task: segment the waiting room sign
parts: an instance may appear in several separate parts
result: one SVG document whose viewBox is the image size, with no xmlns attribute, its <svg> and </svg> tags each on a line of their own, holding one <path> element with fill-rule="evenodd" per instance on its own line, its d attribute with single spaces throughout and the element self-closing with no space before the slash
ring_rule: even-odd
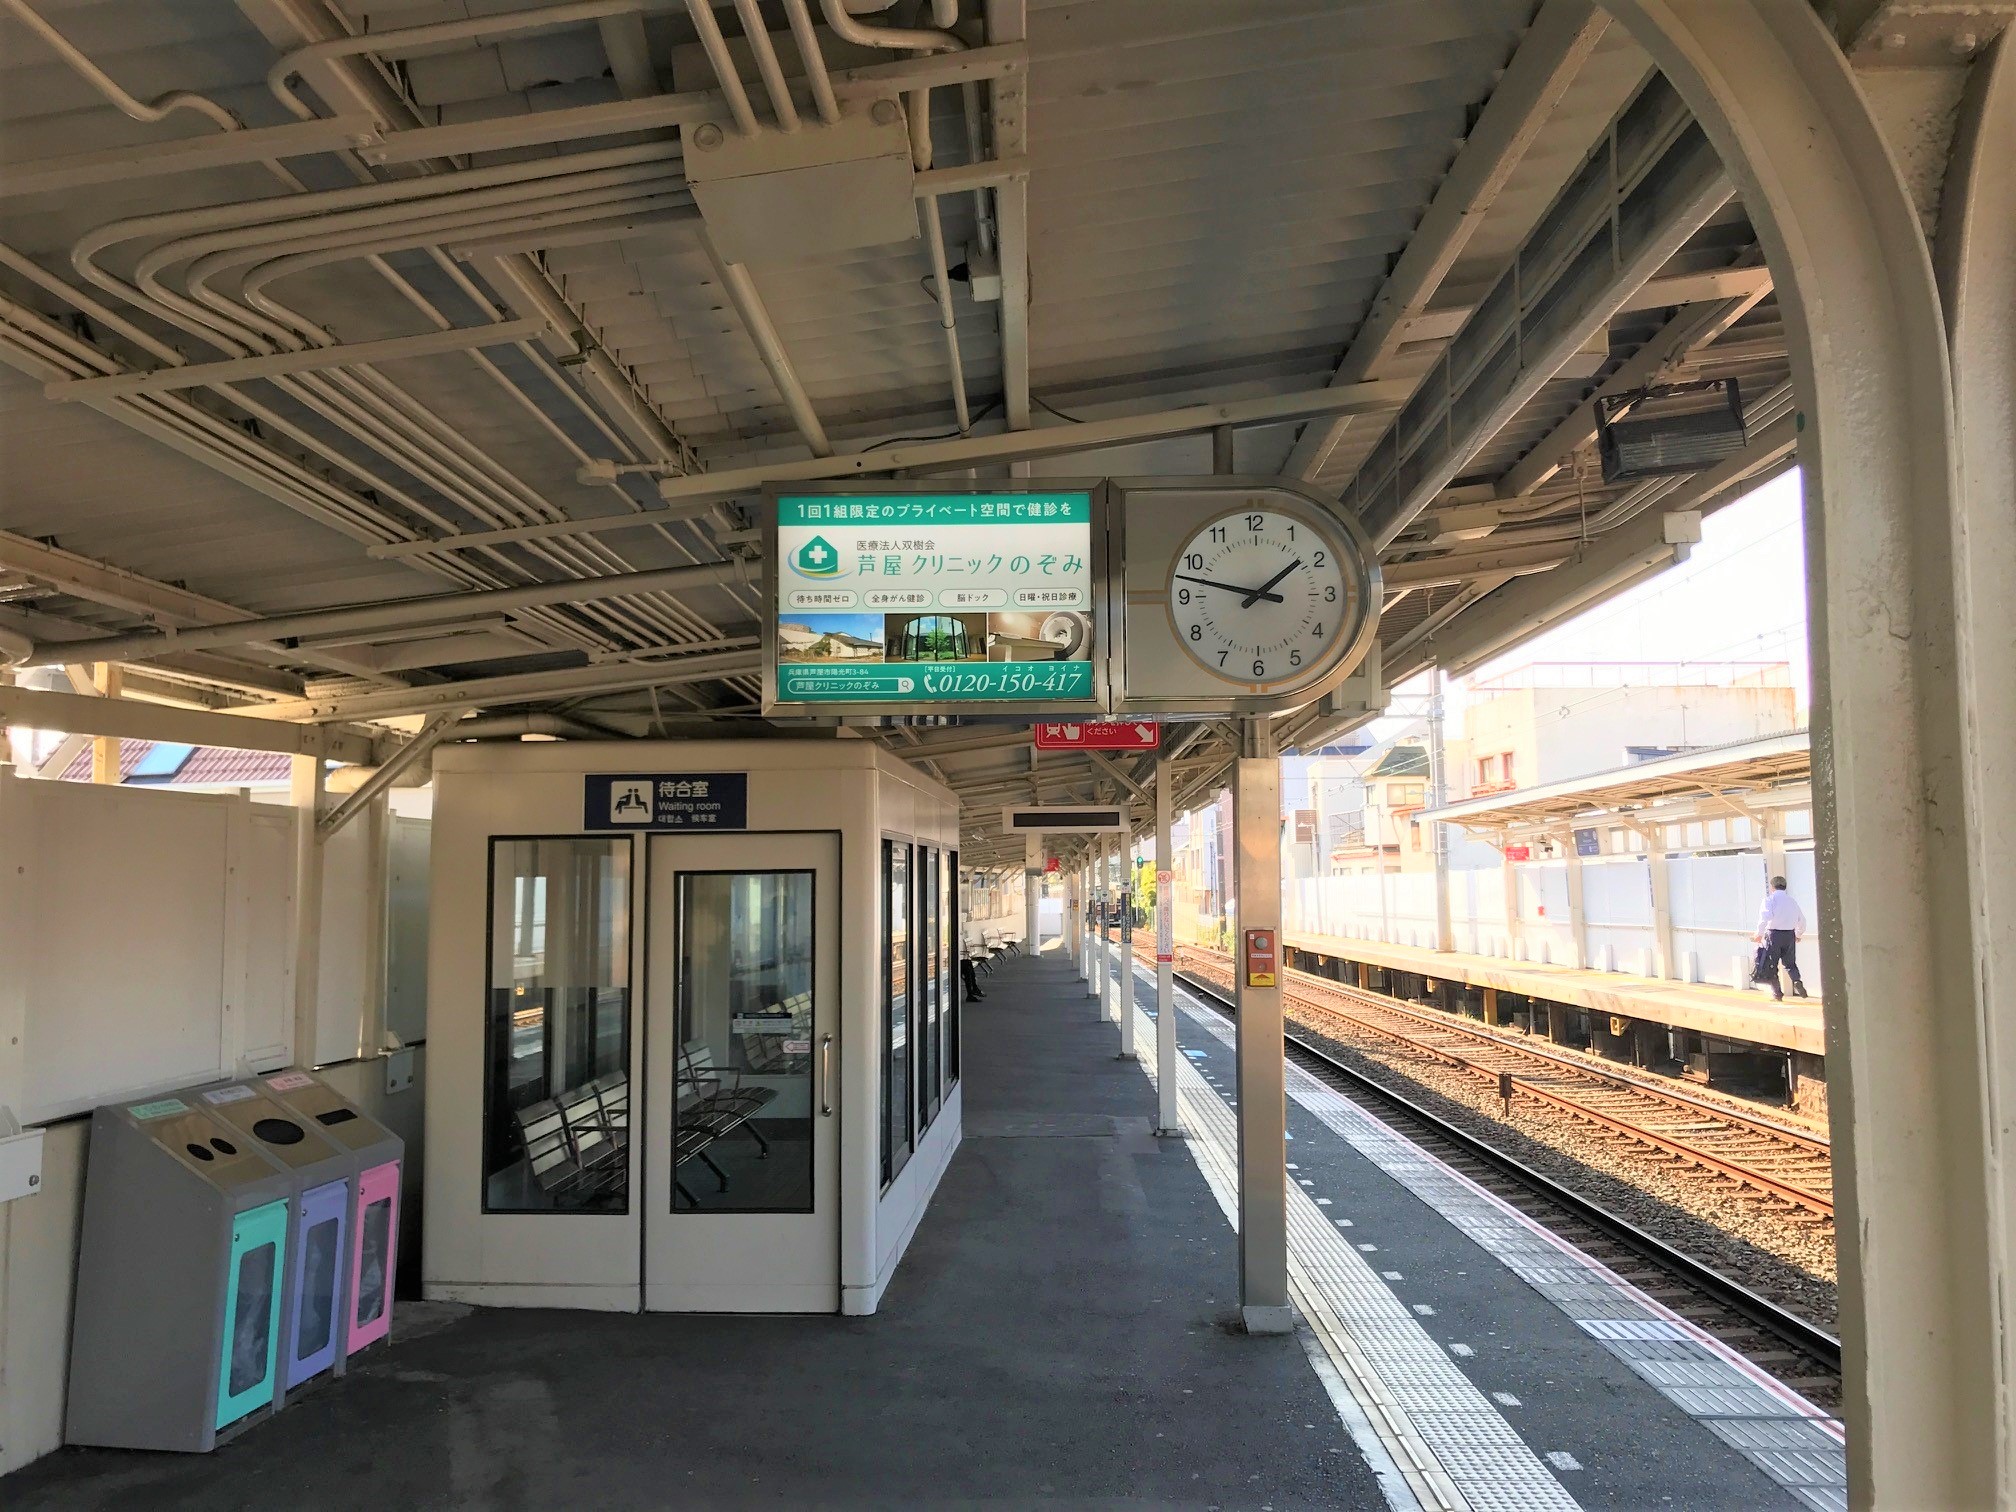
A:
<svg viewBox="0 0 2016 1512">
<path fill-rule="evenodd" d="M 692 773 L 614 774 L 584 774 L 584 830 L 676 831 L 681 830 L 741 830 L 747 827 L 747 773 Z"/>
</svg>

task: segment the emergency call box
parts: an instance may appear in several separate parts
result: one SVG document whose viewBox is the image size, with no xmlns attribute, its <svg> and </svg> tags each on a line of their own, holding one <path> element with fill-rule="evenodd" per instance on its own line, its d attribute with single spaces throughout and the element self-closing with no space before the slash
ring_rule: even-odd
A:
<svg viewBox="0 0 2016 1512">
<path fill-rule="evenodd" d="M 1243 931 L 1243 983 L 1249 987 L 1272 987 L 1277 985 L 1276 930 L 1256 928 Z"/>
</svg>

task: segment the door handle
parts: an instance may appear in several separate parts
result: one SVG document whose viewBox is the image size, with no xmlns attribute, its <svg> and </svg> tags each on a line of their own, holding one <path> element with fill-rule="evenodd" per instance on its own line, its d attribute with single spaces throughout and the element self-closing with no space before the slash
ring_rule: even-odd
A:
<svg viewBox="0 0 2016 1512">
<path fill-rule="evenodd" d="M 829 1118 L 833 1113 L 830 1097 L 832 1074 L 831 1056 L 833 1043 L 833 1034 L 827 1033 L 822 1036 L 820 1045 L 821 1115 Z"/>
</svg>

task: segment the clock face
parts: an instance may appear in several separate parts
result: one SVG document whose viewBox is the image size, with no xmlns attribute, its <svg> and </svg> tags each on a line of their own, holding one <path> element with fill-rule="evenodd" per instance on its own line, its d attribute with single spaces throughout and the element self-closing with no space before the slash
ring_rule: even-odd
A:
<svg viewBox="0 0 2016 1512">
<path fill-rule="evenodd" d="M 1303 516 L 1274 509 L 1256 508 L 1229 512 L 1207 523 L 1181 548 L 1170 571 L 1168 605 L 1177 638 L 1186 653 L 1212 674 L 1259 691 L 1308 682 L 1328 667 L 1342 648 L 1344 633 L 1357 611 L 1334 538 Z"/>
</svg>

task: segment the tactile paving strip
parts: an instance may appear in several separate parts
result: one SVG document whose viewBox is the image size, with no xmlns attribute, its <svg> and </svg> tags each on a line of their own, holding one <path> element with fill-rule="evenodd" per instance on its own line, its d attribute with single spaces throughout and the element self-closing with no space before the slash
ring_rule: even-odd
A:
<svg viewBox="0 0 2016 1512">
<path fill-rule="evenodd" d="M 1500 1509 L 1573 1509 L 1579 1506 L 1479 1388 L 1469 1380 L 1306 1192 L 1290 1180 L 1287 1185 L 1291 1288 L 1294 1299 L 1367 1414 L 1421 1505 L 1496 1512 Z M 1230 1221 L 1237 1222 L 1237 1126 L 1233 1110 L 1187 1059 L 1178 1063 L 1179 1102 L 1191 1148 Z M 1152 1023 L 1142 1014 L 1137 1023 L 1137 1043 L 1152 1043 Z M 1153 1080 L 1152 1061 L 1144 1056 L 1143 1066 Z"/>
<path fill-rule="evenodd" d="M 1811 1506 L 1846 1507 L 1846 1468 L 1842 1426 L 1719 1341 L 1695 1327 L 1459 1173 L 1407 1141 L 1338 1091 L 1290 1062 L 1286 1087 L 1288 1095 L 1557 1306 L 1661 1392 Z M 1782 1424 L 1801 1424 L 1816 1438 L 1801 1444 L 1795 1459 L 1785 1459 L 1779 1447 L 1732 1436 L 1730 1429 L 1772 1430 Z M 1197 1027 L 1229 1047 L 1236 1042 L 1231 1026 L 1184 994 L 1180 1009 Z M 1783 1472 L 1795 1463 L 1802 1480 Z M 1675 1371 L 1690 1366 L 1685 1381 Z"/>
</svg>

